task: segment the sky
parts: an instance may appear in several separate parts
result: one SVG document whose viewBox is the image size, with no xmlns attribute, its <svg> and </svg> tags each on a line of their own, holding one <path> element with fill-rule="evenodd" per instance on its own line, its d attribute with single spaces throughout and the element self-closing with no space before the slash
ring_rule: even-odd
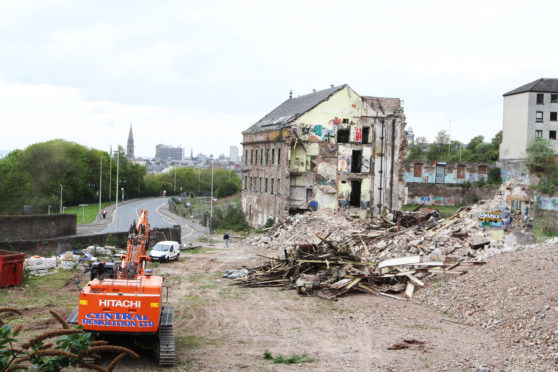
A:
<svg viewBox="0 0 558 372">
<path fill-rule="evenodd" d="M 102 150 L 126 145 L 130 123 L 133 127 L 136 156 L 153 157 L 157 143 L 185 147 L 185 153 L 228 154 L 230 145 L 241 146 L 242 132 L 288 98 L 290 89 L 295 97 L 335 85 L 348 84 L 360 95 L 402 98 L 408 123 L 416 135 L 433 140 L 439 130 L 450 131 L 452 139 L 467 142 L 476 135 L 483 135 L 488 140 L 502 128 L 502 94 L 541 77 L 558 78 L 558 50 L 554 42 L 558 1 L 451 1 L 303 1 L 266 1 L 250 0 L 220 1 L 159 1 L 1 0 L 0 8 L 0 151 L 22 149 L 31 144 L 61 138 Z"/>
</svg>

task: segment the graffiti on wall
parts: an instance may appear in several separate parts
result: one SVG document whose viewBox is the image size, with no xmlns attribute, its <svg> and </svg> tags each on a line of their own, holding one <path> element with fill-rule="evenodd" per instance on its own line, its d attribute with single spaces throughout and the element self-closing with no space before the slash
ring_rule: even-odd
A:
<svg viewBox="0 0 558 372">
<path fill-rule="evenodd" d="M 539 204 L 539 208 L 545 210 L 549 210 L 558 211 L 558 197 L 540 197 L 538 198 Z"/>
<path fill-rule="evenodd" d="M 355 130 L 355 141 L 358 142 L 362 142 L 362 127 L 356 127 Z"/>
<path fill-rule="evenodd" d="M 478 218 L 480 228 L 481 227 L 502 227 L 502 223 L 501 212 L 499 211 L 495 211 L 491 212 L 485 212 L 479 213 Z"/>
<path fill-rule="evenodd" d="M 530 184 L 530 174 L 528 173 L 522 173 L 518 170 L 515 169 L 507 171 L 508 170 L 501 169 L 500 172 L 500 177 L 504 183 L 509 180 L 514 180 L 522 182 L 528 184 Z"/>
<path fill-rule="evenodd" d="M 299 124 L 297 127 L 293 127 L 293 134 L 301 140 L 306 140 L 309 142 L 329 141 L 331 137 L 332 138 L 336 138 L 337 131 L 337 127 L 328 128 L 325 126 L 320 124 L 316 125 Z"/>
<path fill-rule="evenodd" d="M 351 165 L 352 155 L 351 151 L 346 149 L 347 148 L 339 148 L 338 163 L 338 170 L 339 172 L 350 173 L 351 169 Z"/>
<path fill-rule="evenodd" d="M 446 205 L 451 206 L 455 205 L 455 201 L 454 197 L 448 197 L 426 196 L 417 196 L 409 200 L 410 205 L 411 204 L 415 204 L 434 205 Z"/>
</svg>

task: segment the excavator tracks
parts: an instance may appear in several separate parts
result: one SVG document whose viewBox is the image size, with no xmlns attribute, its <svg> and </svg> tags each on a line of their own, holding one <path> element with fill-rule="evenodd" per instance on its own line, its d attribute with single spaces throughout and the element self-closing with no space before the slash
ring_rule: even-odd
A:
<svg viewBox="0 0 558 372">
<path fill-rule="evenodd" d="M 154 351 L 154 356 L 157 362 L 161 366 L 165 366 L 167 367 L 174 366 L 175 358 L 175 345 L 174 334 L 173 330 L 172 326 L 161 326 L 156 336 Z"/>
</svg>

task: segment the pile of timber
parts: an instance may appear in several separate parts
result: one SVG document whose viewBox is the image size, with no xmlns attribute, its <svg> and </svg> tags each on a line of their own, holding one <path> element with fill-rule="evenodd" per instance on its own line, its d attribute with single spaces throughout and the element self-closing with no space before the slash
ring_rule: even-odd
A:
<svg viewBox="0 0 558 372">
<path fill-rule="evenodd" d="M 261 265 L 248 269 L 249 275 L 234 280 L 237 285 L 245 287 L 279 287 L 283 289 L 296 289 L 300 295 L 314 295 L 327 299 L 333 299 L 351 292 L 359 292 L 403 299 L 399 294 L 403 292 L 408 299 L 412 298 L 416 286 L 424 287 L 424 279 L 438 274 L 459 275 L 466 273 L 467 266 L 485 263 L 460 260 L 448 256 L 444 261 L 435 261 L 424 255 L 419 255 L 394 258 L 376 262 L 365 261 L 353 254 L 349 244 L 337 245 L 316 233 L 320 240 L 318 244 L 305 243 L 293 245 L 290 250 L 285 249 L 282 257 L 267 257 Z"/>
</svg>

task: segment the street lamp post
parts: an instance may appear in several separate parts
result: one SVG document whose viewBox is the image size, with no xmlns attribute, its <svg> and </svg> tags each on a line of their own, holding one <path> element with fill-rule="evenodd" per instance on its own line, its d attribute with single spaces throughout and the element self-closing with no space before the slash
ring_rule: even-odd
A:
<svg viewBox="0 0 558 372">
<path fill-rule="evenodd" d="M 62 215 L 63 211 L 63 186 L 64 185 L 60 184 L 60 212 Z"/>
<path fill-rule="evenodd" d="M 85 218 L 84 211 L 85 207 L 89 205 L 87 204 L 80 204 L 78 205 L 82 207 L 82 223 L 84 223 Z"/>
<path fill-rule="evenodd" d="M 109 175 L 109 202 L 111 201 L 111 197 L 112 181 L 112 145 L 110 147 L 110 154 L 109 159 L 110 157 Z"/>
<path fill-rule="evenodd" d="M 118 154 L 117 161 L 117 165 L 116 184 L 116 200 L 115 211 L 114 213 L 116 214 L 115 219 L 115 232 L 117 232 L 118 218 L 118 188 L 119 166 L 119 157 L 120 159 L 119 152 L 119 148 L 117 154 Z"/>
<path fill-rule="evenodd" d="M 100 159 L 100 172 L 99 191 L 99 210 L 98 212 L 100 217 L 101 212 L 102 196 L 101 197 L 102 189 L 102 164 L 103 156 L 101 156 Z"/>
</svg>

